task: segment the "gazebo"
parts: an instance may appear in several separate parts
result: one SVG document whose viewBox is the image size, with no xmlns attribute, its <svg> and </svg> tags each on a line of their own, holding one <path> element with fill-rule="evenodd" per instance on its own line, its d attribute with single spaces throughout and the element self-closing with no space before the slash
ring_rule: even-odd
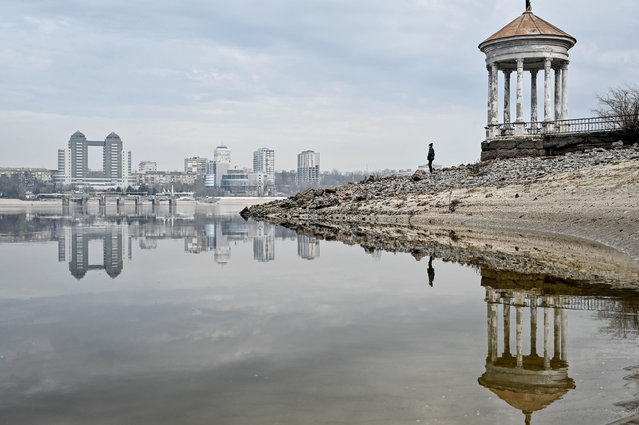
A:
<svg viewBox="0 0 639 425">
<path fill-rule="evenodd" d="M 478 383 L 492 392 L 511 406 L 523 413 L 525 425 L 530 425 L 533 413 L 544 409 L 575 388 L 574 380 L 568 376 L 568 308 L 574 305 L 583 293 L 579 287 L 561 282 L 549 281 L 543 276 L 498 272 L 482 268 L 482 285 L 486 290 L 488 346 L 484 373 L 478 378 Z M 542 324 L 543 346 L 539 354 L 537 340 L 539 316 Z M 511 326 L 511 309 L 515 310 L 515 324 Z M 511 341 L 511 328 L 515 329 L 515 339 Z M 524 322 L 529 322 L 529 332 L 525 330 Z M 529 347 L 529 355 L 524 352 L 525 346 Z M 503 337 L 500 350 L 499 336 Z M 502 311 L 500 327 L 500 306 Z M 510 346 L 515 348 L 513 353 Z"/>
<path fill-rule="evenodd" d="M 488 102 L 486 136 L 487 140 L 508 136 L 520 136 L 544 133 L 562 125 L 561 120 L 568 120 L 568 50 L 574 46 L 577 40 L 567 33 L 533 14 L 530 0 L 527 0 L 525 12 L 479 45 L 479 49 L 485 54 L 488 73 Z M 540 70 L 544 70 L 544 102 L 543 119 L 541 123 L 538 116 L 537 75 Z M 530 72 L 530 120 L 527 124 L 524 116 L 524 72 Z M 516 72 L 516 114 L 514 122 L 511 122 L 510 96 L 512 72 Z M 499 81 L 498 72 L 503 72 L 503 123 L 499 123 Z M 554 69 L 554 89 L 552 78 Z M 554 113 L 553 110 L 553 91 L 554 93 Z"/>
</svg>

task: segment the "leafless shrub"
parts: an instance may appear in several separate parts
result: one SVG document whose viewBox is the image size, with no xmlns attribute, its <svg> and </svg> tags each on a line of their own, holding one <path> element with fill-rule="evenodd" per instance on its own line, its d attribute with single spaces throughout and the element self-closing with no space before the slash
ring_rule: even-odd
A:
<svg viewBox="0 0 639 425">
<path fill-rule="evenodd" d="M 611 118 L 610 126 L 613 128 L 619 128 L 632 131 L 639 131 L 639 89 L 635 87 L 625 86 L 626 87 L 613 88 L 609 89 L 608 93 L 604 95 L 598 95 L 599 107 L 593 109 L 593 113 L 602 118 Z"/>
</svg>

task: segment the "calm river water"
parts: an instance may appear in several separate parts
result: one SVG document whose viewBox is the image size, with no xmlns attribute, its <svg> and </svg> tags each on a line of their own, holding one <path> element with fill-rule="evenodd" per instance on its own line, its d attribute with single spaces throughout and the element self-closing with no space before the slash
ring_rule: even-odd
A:
<svg viewBox="0 0 639 425">
<path fill-rule="evenodd" d="M 544 284 L 429 258 L 418 261 L 408 254 L 366 253 L 361 247 L 316 240 L 270 224 L 243 221 L 238 215 L 141 217 L 0 213 L 0 422 L 8 424 L 219 424 L 224 425 L 297 424 L 608 424 L 635 414 L 639 401 L 638 297 L 633 291 L 604 290 L 558 282 Z"/>
</svg>

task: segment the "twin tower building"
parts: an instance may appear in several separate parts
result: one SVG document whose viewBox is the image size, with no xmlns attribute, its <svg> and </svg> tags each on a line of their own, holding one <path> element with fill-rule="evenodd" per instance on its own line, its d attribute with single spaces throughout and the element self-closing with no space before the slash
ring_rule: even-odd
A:
<svg viewBox="0 0 639 425">
<path fill-rule="evenodd" d="M 136 183 L 131 171 L 131 151 L 123 151 L 123 143 L 119 136 L 113 132 L 108 135 L 104 141 L 89 141 L 81 131 L 76 131 L 70 138 L 67 149 L 58 149 L 58 172 L 55 177 L 56 183 L 64 185 L 73 185 L 109 188 L 118 187 L 124 189 Z M 102 149 L 102 170 L 95 171 L 89 168 L 89 148 L 96 148 Z"/>
</svg>

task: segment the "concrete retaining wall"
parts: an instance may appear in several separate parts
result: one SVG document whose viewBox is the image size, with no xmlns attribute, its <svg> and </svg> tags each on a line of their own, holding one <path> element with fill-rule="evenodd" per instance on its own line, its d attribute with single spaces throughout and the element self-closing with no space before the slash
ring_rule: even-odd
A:
<svg viewBox="0 0 639 425">
<path fill-rule="evenodd" d="M 631 145 L 639 142 L 639 133 L 623 131 L 578 133 L 570 134 L 556 134 L 502 137 L 482 142 L 481 161 L 499 158 L 510 158 L 528 156 L 549 156 L 562 154 L 600 147 L 607 148 L 624 145 Z"/>
</svg>

